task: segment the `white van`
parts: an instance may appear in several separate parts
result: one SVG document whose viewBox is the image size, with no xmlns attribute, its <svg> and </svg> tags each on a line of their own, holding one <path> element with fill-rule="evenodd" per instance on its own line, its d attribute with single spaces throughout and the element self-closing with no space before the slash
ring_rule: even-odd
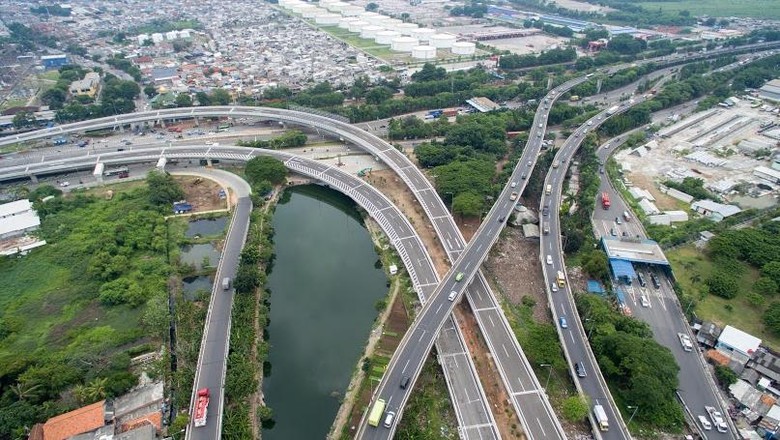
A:
<svg viewBox="0 0 780 440">
<path fill-rule="evenodd" d="M 451 291 L 448 297 L 449 302 L 450 301 L 454 301 L 457 295 L 457 291 Z"/>
<path fill-rule="evenodd" d="M 225 277 L 222 281 L 222 286 L 223 290 L 230 290 L 231 286 L 231 280 L 229 277 Z"/>
<path fill-rule="evenodd" d="M 394 420 L 395 414 L 395 412 L 387 412 L 384 422 L 384 427 L 389 428 L 391 428 Z"/>
</svg>

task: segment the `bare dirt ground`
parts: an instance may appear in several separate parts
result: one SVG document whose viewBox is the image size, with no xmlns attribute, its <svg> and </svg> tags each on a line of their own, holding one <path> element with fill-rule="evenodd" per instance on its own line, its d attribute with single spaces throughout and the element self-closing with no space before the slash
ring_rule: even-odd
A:
<svg viewBox="0 0 780 440">
<path fill-rule="evenodd" d="M 505 438 L 522 438 L 517 435 L 510 435 L 512 426 L 521 426 L 514 411 L 507 411 L 508 399 L 499 375 L 471 311 L 467 308 L 456 308 L 456 318 L 461 324 L 467 345 L 478 368 L 479 377 L 499 428 Z M 436 237 L 435 231 L 428 221 L 422 209 L 401 179 L 390 170 L 384 170 L 371 173 L 365 180 L 389 197 L 410 220 L 430 254 L 439 275 L 444 275 L 450 267 L 443 248 Z M 479 225 L 477 219 L 467 219 L 466 225 L 459 221 L 459 227 L 468 241 Z"/>
<path fill-rule="evenodd" d="M 502 294 L 513 304 L 519 304 L 524 295 L 533 297 L 537 305 L 534 309 L 534 319 L 540 322 L 549 322 L 550 318 L 547 312 L 547 298 L 542 271 L 539 258 L 539 240 L 535 238 L 524 238 L 519 228 L 508 227 L 503 234 L 505 234 L 496 244 L 484 266 L 488 272 L 495 276 Z"/>
<path fill-rule="evenodd" d="M 214 181 L 198 177 L 190 176 L 175 176 L 174 178 L 182 187 L 185 193 L 185 199 L 192 204 L 194 213 L 225 209 L 227 206 L 226 201 L 219 198 L 218 193 L 221 188 L 219 184 Z"/>
</svg>

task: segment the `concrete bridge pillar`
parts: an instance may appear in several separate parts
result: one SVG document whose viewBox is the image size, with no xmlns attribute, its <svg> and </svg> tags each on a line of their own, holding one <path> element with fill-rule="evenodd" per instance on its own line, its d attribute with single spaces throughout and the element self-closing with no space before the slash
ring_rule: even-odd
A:
<svg viewBox="0 0 780 440">
<path fill-rule="evenodd" d="M 38 179 L 36 175 L 32 174 L 31 173 L 30 178 L 33 183 L 38 183 Z"/>
<path fill-rule="evenodd" d="M 200 122 L 199 124 L 200 119 L 199 117 L 195 117 L 194 119 L 194 123 L 195 127 L 200 127 Z"/>
</svg>

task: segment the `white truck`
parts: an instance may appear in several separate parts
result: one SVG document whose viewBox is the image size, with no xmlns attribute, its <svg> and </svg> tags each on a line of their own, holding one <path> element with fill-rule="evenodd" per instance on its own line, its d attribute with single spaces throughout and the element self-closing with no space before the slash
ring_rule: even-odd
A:
<svg viewBox="0 0 780 440">
<path fill-rule="evenodd" d="M 614 114 L 619 110 L 619 106 L 617 105 L 614 106 L 609 108 L 606 113 L 610 116 Z"/>
<path fill-rule="evenodd" d="M 601 431 L 608 431 L 609 427 L 609 423 L 608 418 L 604 409 L 600 403 L 597 400 L 593 408 L 593 414 L 598 426 Z"/>
</svg>

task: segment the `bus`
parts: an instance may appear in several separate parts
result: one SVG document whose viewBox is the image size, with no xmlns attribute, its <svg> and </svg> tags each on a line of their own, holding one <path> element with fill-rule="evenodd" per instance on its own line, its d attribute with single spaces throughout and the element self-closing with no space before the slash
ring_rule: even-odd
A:
<svg viewBox="0 0 780 440">
<path fill-rule="evenodd" d="M 556 279 L 559 286 L 560 287 L 564 287 L 565 285 L 565 277 L 563 271 L 557 271 L 557 275 Z"/>
<path fill-rule="evenodd" d="M 129 172 L 128 167 L 119 167 L 115 168 L 107 169 L 103 172 L 105 176 L 123 175 L 127 175 Z"/>
<path fill-rule="evenodd" d="M 218 132 L 222 132 L 226 131 L 230 128 L 230 124 L 224 123 L 218 125 Z"/>
<path fill-rule="evenodd" d="M 378 426 L 383 413 L 385 408 L 386 402 L 382 399 L 378 399 L 371 410 L 368 420 L 368 424 L 371 426 L 376 427 Z"/>
</svg>

